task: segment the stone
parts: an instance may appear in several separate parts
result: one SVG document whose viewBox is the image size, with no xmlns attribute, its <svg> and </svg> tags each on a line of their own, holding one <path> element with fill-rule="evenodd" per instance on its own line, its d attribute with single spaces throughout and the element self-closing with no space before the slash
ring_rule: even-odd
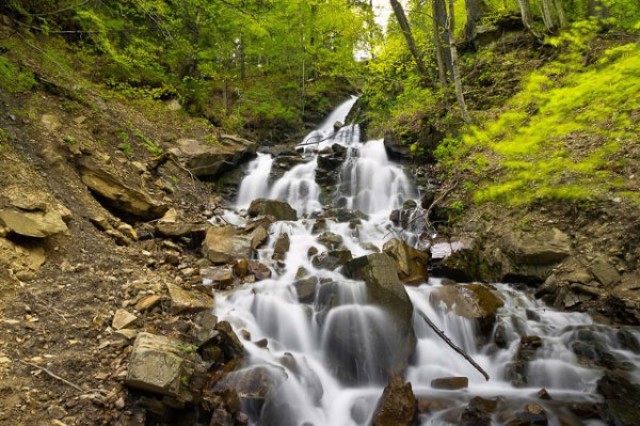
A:
<svg viewBox="0 0 640 426">
<path fill-rule="evenodd" d="M 130 225 L 125 223 L 121 223 L 116 229 L 126 237 L 132 239 L 130 240 L 136 241 L 139 239 L 137 233 L 134 228 Z"/>
<path fill-rule="evenodd" d="M 124 309 L 118 309 L 115 313 L 112 322 L 112 327 L 116 330 L 120 330 L 125 328 L 129 328 L 132 325 L 138 320 L 137 316 L 129 312 Z"/>
<path fill-rule="evenodd" d="M 166 204 L 156 201 L 147 193 L 139 189 L 135 189 L 126 185 L 113 173 L 104 167 L 89 161 L 80 161 L 79 168 L 82 182 L 94 193 L 101 197 L 101 201 L 118 211 L 140 218 L 148 220 L 158 219 L 163 216 L 168 209 Z"/>
<path fill-rule="evenodd" d="M 159 223 L 176 223 L 178 218 L 178 213 L 176 209 L 172 207 L 173 208 L 169 208 L 158 222 Z"/>
<path fill-rule="evenodd" d="M 248 259 L 238 259 L 233 265 L 232 269 L 234 274 L 239 278 L 244 279 L 249 273 L 249 269 L 250 265 Z M 228 274 L 225 278 L 227 280 L 229 279 Z M 231 279 L 233 276 L 231 274 Z"/>
<path fill-rule="evenodd" d="M 462 413 L 458 425 L 463 426 L 491 426 L 491 414 L 495 412 L 497 408 L 498 402 L 497 400 L 486 399 L 481 397 L 473 397 Z"/>
<path fill-rule="evenodd" d="M 206 223 L 188 223 L 176 222 L 178 223 L 160 221 L 156 223 L 155 228 L 156 234 L 161 237 L 177 239 L 185 237 L 190 238 L 194 238 L 200 241 L 205 238 L 206 232 L 210 225 Z"/>
<path fill-rule="evenodd" d="M 420 284 L 426 282 L 428 278 L 428 268 L 430 257 L 428 253 L 420 251 L 410 246 L 398 239 L 393 239 L 386 242 L 383 247 L 383 252 L 391 257 L 395 262 L 399 277 L 402 282 L 406 284 Z"/>
<path fill-rule="evenodd" d="M 385 388 L 374 412 L 372 426 L 411 426 L 415 424 L 417 420 L 417 415 L 418 403 L 410 383 L 404 383 L 401 377 L 397 376 L 393 376 Z"/>
<path fill-rule="evenodd" d="M 115 335 L 123 338 L 127 340 L 131 340 L 135 338 L 138 334 L 138 330 L 128 328 L 124 328 L 124 329 L 117 330 L 114 334 Z"/>
<path fill-rule="evenodd" d="M 171 283 L 166 284 L 170 296 L 172 312 L 176 313 L 187 312 L 196 312 L 213 309 L 214 305 L 214 298 L 202 292 L 195 290 L 188 291 Z"/>
<path fill-rule="evenodd" d="M 46 129 L 52 132 L 53 132 L 59 129 L 62 125 L 59 118 L 55 115 L 51 114 L 44 114 L 41 118 L 41 122 Z"/>
<path fill-rule="evenodd" d="M 320 254 L 313 257 L 312 262 L 313 266 L 320 269 L 334 270 L 342 266 L 348 262 L 352 260 L 352 253 L 348 250 L 345 249 L 341 250 L 335 250 L 324 252 Z"/>
<path fill-rule="evenodd" d="M 491 331 L 495 322 L 498 309 L 504 306 L 504 302 L 489 289 L 485 286 L 481 284 L 473 284 L 469 285 L 454 285 L 439 287 L 434 290 L 431 294 L 431 300 L 437 303 L 442 302 L 448 309 L 456 314 L 465 318 L 477 320 L 483 334 L 488 335 Z"/>
<path fill-rule="evenodd" d="M 26 211 L 14 209 L 0 209 L 0 223 L 10 231 L 16 234 L 28 237 L 40 238 L 44 238 L 67 231 L 67 226 L 58 211 L 49 207 L 46 211 Z"/>
<path fill-rule="evenodd" d="M 276 391 L 281 383 L 287 380 L 288 376 L 284 368 L 270 365 L 261 365 L 238 370 L 225 375 L 214 387 L 214 391 L 219 392 L 230 390 L 236 391 L 241 400 L 245 403 L 260 410 L 271 392 Z"/>
<path fill-rule="evenodd" d="M 262 226 L 257 226 L 253 232 L 251 238 L 251 249 L 256 250 L 265 244 L 269 238 L 269 234 L 267 230 Z"/>
<path fill-rule="evenodd" d="M 237 259 L 245 258 L 247 259 L 251 258 L 252 250 L 250 237 L 246 235 L 242 235 L 238 229 L 229 225 L 221 227 L 211 228 L 207 231 L 205 239 L 203 243 L 203 253 L 212 263 L 219 264 L 232 263 Z"/>
<path fill-rule="evenodd" d="M 590 271 L 599 283 L 606 287 L 609 287 L 621 280 L 621 276 L 615 268 L 604 258 L 598 257 L 591 267 L 590 266 Z"/>
<path fill-rule="evenodd" d="M 195 352 L 188 350 L 189 346 L 177 340 L 144 332 L 138 334 L 134 344 L 129 361 L 128 370 L 125 383 L 129 387 L 143 391 L 171 397 L 181 401 L 191 401 L 192 397 L 184 386 L 189 380 L 193 371 L 193 364 L 195 357 Z"/>
<path fill-rule="evenodd" d="M 360 211 L 356 210 L 352 210 L 341 208 L 331 208 L 333 209 L 326 210 L 324 214 L 324 218 L 334 218 L 337 222 L 342 223 L 348 222 L 359 219 L 363 220 L 367 220 L 370 218 L 366 214 Z"/>
<path fill-rule="evenodd" d="M 311 303 L 315 300 L 316 288 L 319 282 L 318 278 L 314 276 L 311 276 L 306 278 L 300 279 L 294 282 L 293 285 L 297 292 L 298 300 L 302 303 Z"/>
<path fill-rule="evenodd" d="M 343 239 L 340 235 L 330 232 L 324 232 L 317 237 L 317 241 L 322 244 L 329 249 L 332 250 L 338 249 L 343 243 Z"/>
<path fill-rule="evenodd" d="M 238 138 L 237 137 L 235 143 L 227 145 L 223 147 L 217 146 L 213 146 L 202 141 L 194 139 L 180 139 L 175 142 L 174 147 L 167 151 L 170 155 L 174 156 L 179 163 L 197 177 L 203 177 L 214 178 L 219 176 L 225 172 L 232 169 L 246 159 L 255 155 L 257 145 L 253 142 Z"/>
<path fill-rule="evenodd" d="M 209 281 L 217 288 L 223 288 L 233 283 L 234 279 L 233 271 L 231 267 L 224 266 L 226 267 L 217 267 L 202 269 L 200 273 L 204 280 L 205 284 Z M 243 259 L 243 263 L 245 260 L 247 263 L 247 269 L 248 267 L 248 260 Z"/>
<path fill-rule="evenodd" d="M 556 228 L 552 228 L 554 229 L 541 231 L 534 233 L 518 233 L 512 234 L 504 239 L 503 244 L 506 253 L 510 255 L 517 264 L 538 265 L 546 265 L 558 263 L 567 257 L 571 254 L 571 242 L 569 236 Z"/>
<path fill-rule="evenodd" d="M 149 311 L 159 305 L 162 300 L 161 296 L 155 295 L 147 295 L 141 299 L 135 304 L 134 309 L 140 312 L 144 312 Z"/>
<path fill-rule="evenodd" d="M 286 255 L 289 250 L 290 246 L 290 240 L 289 235 L 285 233 L 281 233 L 278 237 L 274 245 L 272 259 L 278 261 L 284 261 Z"/>
<path fill-rule="evenodd" d="M 261 199 L 257 199 L 252 201 L 247 211 L 250 217 L 254 217 L 262 215 L 273 216 L 278 221 L 293 221 L 297 220 L 297 212 L 288 203 L 279 200 Z"/>
<path fill-rule="evenodd" d="M 604 409 L 608 423 L 616 425 L 630 425 L 637 424 L 638 419 L 640 419 L 640 404 L 638 404 L 638 395 L 640 395 L 640 385 L 636 383 L 632 383 L 629 379 L 619 374 L 608 372 L 598 381 L 597 388 L 597 392 L 603 396 L 604 400 Z"/>
<path fill-rule="evenodd" d="M 249 268 L 250 273 L 254 275 L 257 281 L 259 281 L 271 278 L 272 274 L 271 270 L 268 266 L 261 262 L 257 261 L 250 261 Z"/>
<path fill-rule="evenodd" d="M 386 375 L 400 374 L 406 369 L 409 360 L 415 351 L 416 339 L 412 321 L 413 315 L 413 306 L 405 289 L 398 277 L 393 260 L 384 253 L 375 253 L 353 259 L 343 266 L 343 272 L 347 277 L 364 281 L 367 288 L 368 299 L 373 305 L 378 306 L 390 316 L 389 321 L 394 324 L 395 334 L 391 336 L 386 349 L 387 353 L 379 353 L 378 356 L 383 360 L 381 367 Z"/>
<path fill-rule="evenodd" d="M 431 387 L 435 389 L 455 390 L 467 388 L 469 382 L 467 377 L 447 377 L 435 379 L 431 381 Z"/>
<path fill-rule="evenodd" d="M 480 264 L 479 257 L 481 246 L 478 240 L 467 237 L 456 241 L 437 243 L 431 246 L 431 256 L 434 263 L 434 272 L 441 276 L 464 282 L 483 279 L 483 271 L 479 269 Z"/>
</svg>

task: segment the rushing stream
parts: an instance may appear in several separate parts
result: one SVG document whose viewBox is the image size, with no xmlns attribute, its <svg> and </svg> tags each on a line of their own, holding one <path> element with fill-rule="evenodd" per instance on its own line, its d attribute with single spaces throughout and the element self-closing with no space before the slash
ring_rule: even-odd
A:
<svg viewBox="0 0 640 426">
<path fill-rule="evenodd" d="M 359 126 L 346 126 L 334 131 L 334 122 L 344 121 L 356 98 L 339 106 L 318 129 L 310 133 L 300 144 L 305 161 L 291 168 L 275 181 L 270 182 L 274 158 L 263 153 L 248 166 L 247 174 L 240 187 L 236 213 L 229 213 L 228 220 L 243 221 L 241 213 L 256 197 L 286 200 L 302 218 L 295 222 L 277 222 L 271 225 L 269 243 L 259 251 L 259 258 L 273 269 L 273 278 L 235 289 L 217 298 L 216 316 L 230 322 L 238 333 L 252 336 L 242 341 L 248 354 L 244 367 L 232 375 L 247 375 L 258 370 L 269 378 L 270 390 L 261 404 L 246 402 L 244 408 L 256 425 L 369 425 L 387 380 L 385 365 L 401 349 L 395 346 L 396 325 L 382 307 L 368 303 L 366 284 L 346 278 L 339 270 L 318 269 L 307 256 L 310 250 L 326 251 L 317 234 L 328 231 L 342 237 L 341 243 L 355 258 L 380 250 L 386 240 L 399 236 L 412 245 L 417 239 L 411 232 L 395 229 L 388 215 L 420 195 L 401 167 L 388 160 L 382 140 L 361 142 Z M 472 397 L 497 398 L 502 408 L 492 416 L 492 424 L 506 424 L 505 412 L 518 412 L 529 402 L 544 406 L 550 425 L 603 424 L 600 420 L 581 420 L 565 407 L 570 403 L 597 402 L 596 383 L 603 373 L 601 368 L 579 361 L 575 344 L 592 344 L 594 348 L 605 346 L 611 362 L 627 369 L 634 379 L 640 379 L 640 358 L 629 341 L 638 341 L 639 333 L 596 325 L 588 314 L 557 312 L 513 287 L 496 283 L 492 289 L 504 302 L 494 327 L 483 340 L 478 323 L 457 315 L 430 296 L 444 285 L 440 279 L 432 278 L 418 286 L 405 286 L 414 309 L 412 324 L 417 339 L 416 348 L 405 374 L 421 404 L 420 422 L 424 425 L 455 424 Z M 345 152 L 333 193 L 325 194 L 335 205 L 364 212 L 367 217 L 356 221 L 323 220 L 323 230 L 318 230 L 317 217 L 323 210 L 323 190 L 316 180 L 318 156 L 332 147 Z M 542 343 L 527 362 L 527 383 L 514 384 L 512 362 L 519 349 L 521 336 L 539 336 Z M 442 341 L 426 324 L 420 313 L 425 314 L 492 377 L 487 381 L 463 358 Z M 432 389 L 431 380 L 460 375 L 469 379 L 469 387 L 458 390 Z M 281 233 L 289 234 L 290 246 L 284 262 L 278 264 L 271 259 L 276 240 Z M 311 285 L 311 293 L 301 296 L 301 271 L 306 271 L 306 286 Z M 544 387 L 553 398 L 545 402 L 536 395 Z"/>
</svg>

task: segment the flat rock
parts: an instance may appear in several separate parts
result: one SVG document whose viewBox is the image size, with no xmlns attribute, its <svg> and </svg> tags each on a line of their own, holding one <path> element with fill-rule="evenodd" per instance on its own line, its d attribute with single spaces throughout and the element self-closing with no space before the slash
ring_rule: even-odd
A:
<svg viewBox="0 0 640 426">
<path fill-rule="evenodd" d="M 177 340 L 144 332 L 138 334 L 131 353 L 126 380 L 126 386 L 144 391 L 172 397 L 184 401 L 188 401 L 192 399 L 184 385 L 192 375 L 195 352 L 187 350 L 188 346 Z"/>
<path fill-rule="evenodd" d="M 200 177 L 216 177 L 227 171 L 232 169 L 246 158 L 255 155 L 257 145 L 253 142 L 241 138 L 227 137 L 227 139 L 233 138 L 234 144 L 213 146 L 202 141 L 194 139 L 180 139 L 175 142 L 174 147 L 167 151 L 174 156 L 181 165 L 187 169 L 194 175 Z"/>
<path fill-rule="evenodd" d="M 321 253 L 313 257 L 312 262 L 313 266 L 319 269 L 323 269 L 334 270 L 344 265 L 348 262 L 352 260 L 352 253 L 346 249 L 340 250 L 333 250 Z"/>
<path fill-rule="evenodd" d="M 10 231 L 22 236 L 38 238 L 44 238 L 67 231 L 67 226 L 63 220 L 61 214 L 56 210 L 51 208 L 46 211 L 27 211 L 15 209 L 4 209 L 0 210 L 0 222 Z"/>
<path fill-rule="evenodd" d="M 455 390 L 467 388 L 469 382 L 467 377 L 447 377 L 435 379 L 431 381 L 431 387 L 435 389 Z"/>
<path fill-rule="evenodd" d="M 104 167 L 100 166 L 95 163 L 87 161 L 82 161 L 79 166 L 80 173 L 82 182 L 93 192 L 102 197 L 102 200 L 113 208 L 134 216 L 145 219 L 156 219 L 162 217 L 169 207 L 153 199 L 149 194 L 141 190 L 132 188 L 124 184 L 120 178 Z"/>
<path fill-rule="evenodd" d="M 446 307 L 457 315 L 465 318 L 478 320 L 483 332 L 489 332 L 492 328 L 495 321 L 498 309 L 504 306 L 504 302 L 489 289 L 485 286 L 480 284 L 472 284 L 470 285 L 451 285 L 436 288 L 431 294 L 431 300 L 437 303 L 442 302 Z"/>
<path fill-rule="evenodd" d="M 112 322 L 112 326 L 115 330 L 119 330 L 123 329 L 128 328 L 138 320 L 137 316 L 129 312 L 124 309 L 118 309 L 115 313 Z"/>
<path fill-rule="evenodd" d="M 134 309 L 140 312 L 145 312 L 150 310 L 159 305 L 162 299 L 159 295 L 147 295 L 138 301 L 135 306 Z"/>
<path fill-rule="evenodd" d="M 261 199 L 253 200 L 247 211 L 250 216 L 254 217 L 262 215 L 275 217 L 276 221 L 293 221 L 297 220 L 297 212 L 288 203 L 279 200 Z"/>
<path fill-rule="evenodd" d="M 250 259 L 252 253 L 251 240 L 250 236 L 241 234 L 238 229 L 232 226 L 222 226 L 224 227 L 211 228 L 208 230 L 203 244 L 203 251 L 206 257 L 213 263 L 218 264 L 232 263 L 237 259 Z"/>
<path fill-rule="evenodd" d="M 174 284 L 168 283 L 166 284 L 171 300 L 171 308 L 174 313 L 189 312 L 196 312 L 213 309 L 214 305 L 214 298 L 200 291 L 194 290 L 186 290 Z"/>
<path fill-rule="evenodd" d="M 513 259 L 517 263 L 532 265 L 547 265 L 560 262 L 571 254 L 571 241 L 569 236 L 556 228 L 552 228 L 554 229 L 524 234 L 523 233 L 513 234 L 505 238 L 503 243 L 505 250 Z"/>
</svg>

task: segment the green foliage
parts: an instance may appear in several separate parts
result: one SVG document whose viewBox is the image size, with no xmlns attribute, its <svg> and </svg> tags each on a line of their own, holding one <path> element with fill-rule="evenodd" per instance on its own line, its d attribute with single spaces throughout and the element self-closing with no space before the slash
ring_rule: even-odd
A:
<svg viewBox="0 0 640 426">
<path fill-rule="evenodd" d="M 63 138 L 63 140 L 65 143 L 72 144 L 76 144 L 77 142 L 77 141 L 74 137 L 69 135 L 65 135 Z"/>
<path fill-rule="evenodd" d="M 154 155 L 158 155 L 163 153 L 163 149 L 150 139 L 143 134 L 140 130 L 134 130 L 134 134 L 142 143 L 145 149 L 150 153 Z"/>
<path fill-rule="evenodd" d="M 0 90 L 6 92 L 16 94 L 24 93 L 30 91 L 36 84 L 33 74 L 22 69 L 7 58 L 1 55 L 0 56 Z"/>
</svg>

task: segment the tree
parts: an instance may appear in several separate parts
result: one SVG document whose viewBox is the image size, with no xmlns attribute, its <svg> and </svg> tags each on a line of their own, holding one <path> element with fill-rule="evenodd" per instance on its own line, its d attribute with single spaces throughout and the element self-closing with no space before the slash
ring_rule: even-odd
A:
<svg viewBox="0 0 640 426">
<path fill-rule="evenodd" d="M 465 0 L 465 5 L 467 20 L 465 26 L 465 40 L 468 42 L 472 42 L 475 40 L 477 32 L 477 23 L 479 22 L 483 15 L 484 10 L 486 7 L 483 0 Z"/>
<path fill-rule="evenodd" d="M 416 64 L 417 69 L 425 83 L 429 83 L 431 79 L 428 72 L 421 55 L 417 48 L 409 22 L 404 11 L 404 9 L 398 0 L 390 0 L 393 11 L 407 44 L 413 58 Z"/>
<path fill-rule="evenodd" d="M 531 8 L 529 0 L 517 0 L 519 9 L 521 14 L 522 21 L 524 26 L 527 30 L 532 31 L 533 29 L 533 21 L 531 12 Z"/>
<path fill-rule="evenodd" d="M 455 22 L 454 0 L 449 0 L 448 22 L 447 29 L 448 38 L 450 51 L 451 51 L 452 75 L 457 101 L 463 118 L 465 122 L 470 123 L 471 119 L 469 115 L 464 96 L 461 77 L 458 61 L 457 49 L 454 42 Z"/>
</svg>

